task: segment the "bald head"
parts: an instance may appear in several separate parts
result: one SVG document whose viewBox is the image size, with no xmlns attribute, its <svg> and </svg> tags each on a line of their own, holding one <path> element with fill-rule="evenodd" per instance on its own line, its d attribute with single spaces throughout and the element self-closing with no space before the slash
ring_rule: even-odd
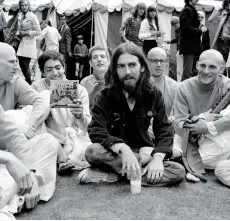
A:
<svg viewBox="0 0 230 221">
<path fill-rule="evenodd" d="M 205 59 L 213 60 L 214 61 L 220 64 L 221 65 L 225 64 L 224 63 L 224 60 L 222 54 L 218 51 L 214 49 L 210 49 L 208 50 L 207 50 L 202 53 L 201 54 L 199 58 L 199 62 Z"/>
<path fill-rule="evenodd" d="M 167 55 L 164 49 L 163 49 L 159 47 L 156 47 L 152 49 L 148 52 L 147 58 L 152 77 L 158 78 L 162 76 L 166 70 L 166 67 Z"/>
<path fill-rule="evenodd" d="M 162 55 L 161 56 L 165 57 L 165 60 L 167 58 L 167 54 L 166 54 L 165 50 L 159 47 L 154 47 L 156 48 L 152 48 L 148 53 L 147 58 L 151 57 L 152 60 L 153 58 L 154 57 L 158 55 Z"/>
<path fill-rule="evenodd" d="M 222 55 L 219 51 L 212 49 L 204 51 L 202 54 L 201 54 L 196 66 L 198 71 L 198 78 L 201 84 L 205 85 L 209 85 L 215 83 L 217 80 L 218 75 L 223 73 L 224 69 L 224 60 Z"/>
<path fill-rule="evenodd" d="M 19 68 L 16 57 L 16 55 L 15 51 L 12 46 L 9 45 L 5 43 L 1 43 L 0 41 L 0 78 L 1 82 L 0 83 L 6 81 L 11 81 Z"/>
<path fill-rule="evenodd" d="M 8 44 L 0 42 L 0 59 L 5 59 L 5 55 L 9 53 L 14 53 L 15 55 L 15 51 L 13 47 Z"/>
</svg>

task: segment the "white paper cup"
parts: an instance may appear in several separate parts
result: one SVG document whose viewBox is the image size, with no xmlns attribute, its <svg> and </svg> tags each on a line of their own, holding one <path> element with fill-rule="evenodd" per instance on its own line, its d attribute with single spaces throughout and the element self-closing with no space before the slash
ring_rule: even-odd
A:
<svg viewBox="0 0 230 221">
<path fill-rule="evenodd" d="M 141 192 L 141 178 L 137 178 L 134 180 L 135 179 L 130 179 L 130 183 L 131 191 L 132 194 L 136 194 Z"/>
</svg>

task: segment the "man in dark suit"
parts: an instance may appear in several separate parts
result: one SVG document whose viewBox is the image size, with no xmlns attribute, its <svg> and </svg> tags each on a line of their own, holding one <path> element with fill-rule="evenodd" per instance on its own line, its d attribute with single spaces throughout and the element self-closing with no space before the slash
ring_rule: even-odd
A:
<svg viewBox="0 0 230 221">
<path fill-rule="evenodd" d="M 72 40 L 71 31 L 69 27 L 66 23 L 66 17 L 64 14 L 60 16 L 60 25 L 58 29 L 59 32 L 62 38 L 61 39 L 59 43 L 59 52 L 64 55 L 66 67 L 65 67 L 67 75 L 68 77 L 68 67 L 70 62 L 70 58 L 72 58 L 71 46 Z"/>
<path fill-rule="evenodd" d="M 200 26 L 200 22 L 198 18 L 198 14 L 195 8 L 195 4 L 197 4 L 199 0 L 185 0 L 185 5 L 183 9 L 180 14 L 180 28 L 181 32 L 180 41 L 180 46 L 179 48 L 180 54 L 183 54 L 184 61 L 183 66 L 183 72 L 181 81 L 182 81 L 189 78 L 193 76 L 193 70 L 195 67 L 195 65 L 201 51 L 201 37 L 202 33 L 207 31 L 207 27 L 198 27 Z"/>
<path fill-rule="evenodd" d="M 201 43 L 201 54 L 204 51 L 208 50 L 209 48 L 210 50 L 210 41 L 209 30 L 206 26 L 207 30 L 207 31 L 203 33 L 202 32 Z M 200 21 L 200 28 L 204 26 L 205 26 L 205 13 L 202 11 L 198 11 L 198 17 Z"/>
</svg>

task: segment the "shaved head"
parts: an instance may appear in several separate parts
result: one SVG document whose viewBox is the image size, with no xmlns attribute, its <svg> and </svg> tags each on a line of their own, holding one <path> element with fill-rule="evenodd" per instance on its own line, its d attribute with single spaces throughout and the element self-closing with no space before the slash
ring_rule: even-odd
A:
<svg viewBox="0 0 230 221">
<path fill-rule="evenodd" d="M 222 54 L 218 51 L 214 49 L 210 49 L 208 50 L 207 50 L 202 53 L 201 54 L 199 58 L 199 61 L 209 58 L 210 60 L 213 59 L 217 62 L 221 64 L 219 65 L 223 65 L 224 61 Z"/>
<path fill-rule="evenodd" d="M 162 76 L 165 72 L 166 71 L 167 55 L 164 49 L 163 49 L 159 47 L 154 47 L 156 48 L 152 48 L 148 53 L 147 58 L 149 66 L 151 72 L 151 76 L 157 78 Z"/>
<path fill-rule="evenodd" d="M 15 49 L 14 51 L 13 47 L 8 44 L 0 42 L 0 82 L 1 80 L 0 84 L 3 80 L 3 82 L 11 81 L 19 68 L 16 57 Z"/>
<path fill-rule="evenodd" d="M 164 57 L 167 58 L 167 54 L 166 54 L 165 50 L 159 47 L 154 47 L 156 48 L 152 48 L 148 53 L 147 58 L 158 55 L 159 54 L 164 55 L 162 56 L 166 56 Z"/>
<path fill-rule="evenodd" d="M 5 57 L 4 56 L 9 53 L 10 53 L 10 52 L 15 54 L 15 51 L 13 47 L 6 43 L 0 42 L 0 59 L 5 59 Z"/>
<path fill-rule="evenodd" d="M 217 77 L 218 75 L 223 73 L 224 69 L 224 60 L 222 55 L 219 51 L 212 49 L 211 49 L 204 51 L 200 56 L 199 61 L 197 62 L 198 78 L 201 84 L 208 85 L 215 83 L 217 81 Z"/>
</svg>

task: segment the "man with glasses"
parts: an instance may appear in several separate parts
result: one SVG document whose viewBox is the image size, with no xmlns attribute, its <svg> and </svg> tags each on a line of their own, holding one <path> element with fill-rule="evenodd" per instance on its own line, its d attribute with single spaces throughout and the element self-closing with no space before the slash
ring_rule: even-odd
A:
<svg viewBox="0 0 230 221">
<path fill-rule="evenodd" d="M 153 84 L 155 86 L 160 90 L 164 98 L 165 107 L 166 109 L 166 113 L 171 121 L 175 120 L 174 119 L 174 102 L 176 93 L 178 89 L 179 84 L 176 81 L 169 77 L 165 74 L 166 70 L 166 66 L 168 61 L 167 59 L 167 55 L 164 49 L 160 48 L 161 47 L 157 47 L 150 50 L 147 56 L 147 58 L 151 74 L 151 81 Z M 177 157 L 181 155 L 181 150 L 178 148 L 174 148 L 173 151 L 173 158 Z M 149 129 L 149 133 L 152 134 L 152 130 L 150 126 Z"/>
<path fill-rule="evenodd" d="M 155 86 L 160 90 L 164 98 L 164 101 L 166 109 L 166 114 L 169 116 L 173 116 L 173 105 L 176 92 L 178 87 L 178 83 L 174 80 L 166 75 L 166 66 L 168 62 L 167 57 L 165 50 L 159 47 L 158 47 L 151 49 L 148 53 L 147 58 L 150 70 L 152 83 Z"/>
<path fill-rule="evenodd" d="M 196 10 L 195 6 L 198 2 L 198 0 L 185 0 L 185 5 L 183 9 L 180 14 L 180 29 L 181 33 L 180 38 L 180 44 L 179 48 L 180 54 L 183 54 L 183 72 L 181 81 L 185 80 L 193 76 L 196 63 L 197 59 L 198 60 L 201 49 L 201 37 L 202 33 L 207 31 L 207 27 L 198 27 L 200 26 L 200 22 L 198 18 L 198 14 Z"/>
<path fill-rule="evenodd" d="M 114 51 L 108 71 L 108 86 L 97 95 L 95 104 L 92 110 L 92 120 L 88 128 L 90 138 L 93 144 L 88 147 L 85 154 L 86 158 L 93 168 L 88 168 L 82 171 L 78 177 L 80 183 L 100 182 L 113 182 L 118 181 L 118 175 L 127 175 L 127 178 L 138 179 L 142 176 L 142 185 L 149 186 L 162 186 L 178 184 L 183 180 L 185 173 L 184 169 L 180 164 L 166 160 L 172 155 L 173 136 L 174 132 L 171 122 L 168 119 L 165 109 L 163 97 L 159 90 L 151 84 L 150 80 L 151 74 L 145 56 L 139 47 L 134 44 L 126 43 L 118 46 Z M 152 130 L 155 136 L 155 141 L 147 133 L 151 118 L 153 118 Z M 147 146 L 146 151 L 142 149 Z M 144 170 L 141 171 L 142 165 Z"/>
</svg>

